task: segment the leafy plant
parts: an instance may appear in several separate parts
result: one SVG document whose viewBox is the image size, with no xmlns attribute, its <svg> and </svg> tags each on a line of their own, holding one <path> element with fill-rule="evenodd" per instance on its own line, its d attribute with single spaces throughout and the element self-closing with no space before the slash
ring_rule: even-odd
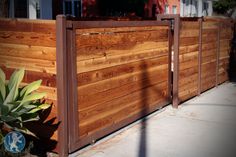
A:
<svg viewBox="0 0 236 157">
<path fill-rule="evenodd" d="M 24 87 L 20 87 L 20 83 L 22 82 L 24 75 L 24 69 L 20 69 L 15 71 L 11 76 L 9 82 L 6 81 L 6 77 L 4 72 L 0 68 L 0 129 L 7 128 L 7 129 L 19 131 L 24 133 L 29 134 L 34 136 L 34 134 L 24 127 L 24 123 L 31 121 L 35 121 L 39 120 L 39 115 L 38 111 L 40 111 L 46 109 L 50 107 L 50 105 L 48 104 L 41 103 L 40 100 L 41 99 L 47 94 L 43 93 L 34 92 L 40 87 L 42 80 L 39 80 L 31 83 Z"/>
<path fill-rule="evenodd" d="M 217 0 L 219 1 L 214 1 L 213 4 L 213 10 L 219 14 L 224 14 L 230 17 L 233 13 L 236 7 L 236 1 L 234 0 Z"/>
</svg>

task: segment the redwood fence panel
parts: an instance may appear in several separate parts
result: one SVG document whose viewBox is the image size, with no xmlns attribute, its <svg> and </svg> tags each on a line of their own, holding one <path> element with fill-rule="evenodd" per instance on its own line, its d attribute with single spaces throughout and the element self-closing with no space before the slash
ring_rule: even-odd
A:
<svg viewBox="0 0 236 157">
<path fill-rule="evenodd" d="M 94 22 L 86 22 L 86 27 L 84 22 L 72 22 L 76 27 L 74 32 L 75 34 L 75 52 L 77 56 L 77 99 L 77 112 L 75 115 L 78 121 L 73 121 L 71 125 L 78 131 L 73 138 L 74 142 L 70 151 L 73 151 L 102 137 L 156 110 L 161 107 L 170 103 L 170 75 L 170 65 L 169 33 L 169 22 L 138 22 L 105 22 L 102 28 Z"/>
<path fill-rule="evenodd" d="M 42 84 L 38 91 L 47 93 L 46 99 L 48 103 L 52 103 L 52 109 L 51 113 L 48 118 L 49 119 L 57 117 L 57 98 L 56 89 L 57 91 L 56 82 L 56 34 L 55 21 L 33 20 L 6 19 L 5 19 L 0 19 L 0 66 L 6 74 L 8 79 L 15 69 L 21 68 L 25 68 L 25 75 L 22 86 L 32 82 L 40 79 L 42 80 Z M 51 139 L 57 140 L 57 133 L 56 131 Z"/>
<path fill-rule="evenodd" d="M 234 33 L 232 28 L 234 27 L 233 23 L 225 20 L 224 22 L 220 23 L 220 32 L 219 39 L 220 37 L 219 47 L 220 45 L 219 52 L 219 60 L 218 77 L 218 83 L 222 83 L 228 80 L 229 63 L 230 57 L 231 46 L 233 37 L 233 33 Z"/>
<path fill-rule="evenodd" d="M 178 79 L 179 87 L 179 101 L 182 102 L 191 98 L 228 80 L 229 56 L 230 55 L 231 41 L 233 37 L 233 21 L 229 19 L 209 18 L 197 19 L 185 18 L 181 18 L 180 40 L 179 65 L 179 81 Z"/>
<path fill-rule="evenodd" d="M 202 67 L 201 76 L 201 90 L 202 92 L 207 90 L 217 85 L 217 69 L 218 59 L 219 59 L 217 54 L 218 54 L 219 45 L 218 44 L 219 39 L 218 35 L 219 31 L 218 22 L 212 21 L 203 21 L 202 30 L 202 56 L 201 69 Z"/>
<path fill-rule="evenodd" d="M 185 101 L 199 94 L 228 80 L 228 73 L 229 55 L 233 33 L 233 22 L 229 19 L 204 18 L 200 19 L 182 19 L 176 15 L 159 16 L 161 20 L 174 20 L 174 34 L 171 33 L 170 21 L 75 21 L 67 19 L 63 16 L 58 16 L 57 21 L 5 19 L 0 19 L 0 66 L 6 73 L 8 78 L 15 68 L 25 67 L 26 71 L 23 85 L 42 78 L 43 82 L 39 90 L 49 93 L 46 98 L 48 102 L 53 102 L 52 112 L 49 117 L 57 117 L 60 124 L 58 131 L 51 137 L 59 142 L 58 151 L 60 156 L 64 156 L 113 132 L 169 103 L 173 100 L 175 107 L 181 102 Z M 171 77 L 171 48 L 174 44 L 173 73 Z"/>
<path fill-rule="evenodd" d="M 199 55 L 199 42 L 200 22 L 198 21 L 183 21 L 182 19 L 180 29 L 180 41 L 179 62 L 179 98 L 181 102 L 186 100 L 198 94 L 198 81 L 199 69 L 198 65 L 199 65 L 198 59 Z"/>
</svg>

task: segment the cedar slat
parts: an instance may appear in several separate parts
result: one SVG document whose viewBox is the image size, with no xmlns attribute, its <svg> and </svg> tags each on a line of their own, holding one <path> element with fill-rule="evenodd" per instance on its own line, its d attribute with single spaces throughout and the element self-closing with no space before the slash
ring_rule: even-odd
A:
<svg viewBox="0 0 236 157">
<path fill-rule="evenodd" d="M 165 100 L 165 96 L 163 94 L 167 93 L 166 92 L 160 85 L 157 86 L 153 86 L 143 91 L 139 91 L 129 95 L 121 99 L 117 99 L 116 101 L 112 101 L 102 105 L 103 106 L 99 105 L 98 108 L 92 108 L 92 111 L 82 114 L 81 112 L 80 115 L 80 134 L 82 135 L 87 132 L 91 132 L 96 129 L 99 128 L 104 127 L 105 123 L 106 124 L 112 123 L 119 120 L 116 120 L 122 118 L 122 116 L 127 117 L 123 114 L 120 113 L 125 111 L 126 115 L 132 114 L 138 112 L 137 110 L 145 105 L 151 104 L 156 105 L 156 101 Z M 145 94 L 146 92 L 146 96 L 144 96 Z M 163 86 L 167 86 L 167 83 L 166 85 Z M 85 117 L 88 116 L 90 117 Z"/>
<path fill-rule="evenodd" d="M 148 60 L 139 61 L 127 64 L 123 64 L 118 66 L 109 67 L 109 68 L 100 69 L 83 73 L 77 75 L 78 81 L 78 86 L 80 86 L 91 83 L 111 78 L 120 76 L 125 74 L 129 74 L 142 70 L 147 70 L 148 72 L 148 69 L 153 67 L 157 67 L 160 69 L 165 69 L 168 65 L 168 59 L 165 55 L 164 57 L 148 59 Z"/>
<path fill-rule="evenodd" d="M 157 79 L 154 81 L 162 80 L 167 78 L 166 73 L 167 75 L 167 67 L 164 69 L 159 69 L 158 67 L 156 68 L 151 68 L 147 71 L 145 70 L 141 70 L 137 72 L 132 73 L 119 76 L 113 78 L 107 79 L 97 82 L 78 87 L 79 95 L 81 96 L 92 95 L 101 92 L 107 91 L 113 89 L 115 89 L 121 86 L 122 86 L 146 79 L 150 79 L 150 81 L 153 81 L 153 79 Z"/>
<path fill-rule="evenodd" d="M 116 56 L 106 57 L 94 59 L 83 61 L 77 62 L 77 73 L 82 73 L 90 71 L 107 68 L 120 65 L 126 64 L 139 61 L 142 60 L 153 58 L 156 57 L 154 58 L 165 56 L 167 56 L 168 52 L 168 48 L 164 48 L 166 49 L 161 49 L 147 50 L 147 51 L 136 54 L 127 54 Z"/>
<path fill-rule="evenodd" d="M 150 108 L 155 108 L 167 101 L 168 80 L 168 55 L 169 50 L 168 39 L 168 28 L 156 26 L 154 27 L 137 27 L 109 28 L 79 29 L 76 30 L 77 73 L 78 87 L 78 93 L 79 139 L 88 138 L 93 134 L 114 124 L 125 120 L 131 116 L 139 114 L 143 109 L 150 110 Z M 144 103 L 147 106 L 144 108 Z"/>
<path fill-rule="evenodd" d="M 56 61 L 56 48 L 54 47 L 50 47 L 34 46 L 24 45 L 14 44 L 10 44 L 0 43 L 0 55 L 16 57 L 30 58 L 33 59 L 39 59 L 52 61 Z"/>
<path fill-rule="evenodd" d="M 122 86 L 101 92 L 93 94 L 89 94 L 91 93 L 81 95 L 80 92 L 82 93 L 79 89 L 78 92 L 78 103 L 79 103 L 81 108 L 86 107 L 84 108 L 90 107 L 95 104 L 101 104 L 112 100 L 117 98 L 121 98 L 124 96 L 136 91 L 141 90 L 146 87 L 149 86 L 151 86 L 158 83 L 163 81 L 167 81 L 167 77 L 168 71 L 166 70 L 165 72 L 159 73 L 160 74 L 153 77 L 147 76 L 144 75 L 149 75 L 147 74 L 142 74 L 145 76 L 142 77 L 148 77 L 147 79 L 143 78 L 143 79 L 139 81 L 135 81 L 129 84 L 126 84 Z M 160 79 L 155 79 L 158 77 Z"/>
<path fill-rule="evenodd" d="M 46 98 L 45 96 L 46 103 L 52 104 L 52 109 L 47 119 L 48 120 L 57 117 L 57 101 L 56 74 L 56 67 L 55 28 L 55 21 L 30 20 L 6 19 L 0 19 L 0 67 L 6 74 L 8 80 L 15 69 L 24 68 L 26 69 L 25 74 L 23 81 L 20 85 L 22 87 L 32 82 L 37 80 L 42 79 L 42 83 L 40 87 L 37 91 L 40 92 L 46 92 Z M 48 131 L 46 134 L 50 132 L 51 139 L 58 140 L 57 131 L 51 133 L 49 129 L 37 127 L 33 128 L 42 133 L 42 129 Z M 57 118 L 54 124 L 58 122 Z"/>
<path fill-rule="evenodd" d="M 180 38 L 180 45 L 183 46 L 188 46 L 198 44 L 199 40 L 198 37 L 182 37 L 184 38 Z"/>
<path fill-rule="evenodd" d="M 158 42 L 148 41 L 150 42 L 144 41 L 146 42 L 139 43 L 132 46 L 129 45 L 130 48 L 126 47 L 125 44 L 116 48 L 112 47 L 110 48 L 105 46 L 99 47 L 80 48 L 79 46 L 77 49 L 77 59 L 78 63 L 80 61 L 87 60 L 100 59 L 112 57 L 117 56 L 117 57 L 123 55 L 135 55 L 139 54 L 152 52 L 156 51 L 158 52 L 162 50 L 166 50 L 168 46 L 168 42 L 166 41 L 162 42 Z"/>
<path fill-rule="evenodd" d="M 0 31 L 0 43 L 16 44 L 20 44 L 34 46 L 38 46 L 55 47 L 56 45 L 56 39 L 55 34 L 35 33 L 29 32 L 23 32 L 5 31 Z"/>
</svg>

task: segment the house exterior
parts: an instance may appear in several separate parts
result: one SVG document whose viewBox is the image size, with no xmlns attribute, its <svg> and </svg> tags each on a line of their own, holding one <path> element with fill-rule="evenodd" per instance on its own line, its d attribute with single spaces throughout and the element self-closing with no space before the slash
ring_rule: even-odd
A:
<svg viewBox="0 0 236 157">
<path fill-rule="evenodd" d="M 118 0 L 114 1 L 108 0 L 9 0 L 9 18 L 18 18 L 41 19 L 55 19 L 56 15 L 60 14 L 71 15 L 77 17 L 88 17 L 111 16 L 127 16 L 131 12 L 135 13 L 137 16 L 146 17 L 155 17 L 156 14 L 180 14 L 180 0 L 148 0 L 147 4 L 142 1 L 131 2 L 124 0 Z"/>
<path fill-rule="evenodd" d="M 77 17 L 88 17 L 111 16 L 127 16 L 127 12 L 134 12 L 137 16 L 146 17 L 155 17 L 156 14 L 179 14 L 183 17 L 191 17 L 212 16 L 213 10 L 213 0 L 149 0 L 145 3 L 141 1 L 136 1 L 136 3 L 129 3 L 128 1 L 122 0 L 110 1 L 112 0 L 9 0 L 9 18 L 18 18 L 41 19 L 55 19 L 56 15 L 60 14 L 71 15 Z"/>
<path fill-rule="evenodd" d="M 139 17 L 140 16 L 149 17 L 153 17 L 157 14 L 179 14 L 180 12 L 180 0 L 150 0 L 146 3 L 142 3 L 142 1 L 139 1 L 141 2 L 134 4 L 138 7 L 134 8 L 134 7 L 131 3 L 127 3 L 123 1 L 99 0 L 64 0 L 63 5 L 63 10 L 64 14 L 66 14 L 70 13 L 75 16 L 78 16 L 78 12 L 81 17 L 107 16 L 126 16 L 122 14 L 120 15 L 115 11 L 119 12 L 119 9 L 121 13 L 123 11 L 121 8 L 128 8 L 127 11 L 130 8 L 133 8 L 133 11 L 140 12 L 141 13 L 137 13 Z M 140 10 L 138 11 L 136 9 L 136 8 Z M 121 7 L 119 8 L 119 4 Z M 78 10 L 77 12 L 75 11 Z"/>
<path fill-rule="evenodd" d="M 36 19 L 40 18 L 41 19 L 52 19 L 52 0 L 9 0 L 9 17 L 12 18 L 23 18 Z"/>
<path fill-rule="evenodd" d="M 213 1 L 215 0 L 180 0 L 180 15 L 183 17 L 195 17 L 208 16 L 212 16 L 213 12 Z"/>
<path fill-rule="evenodd" d="M 149 12 L 148 17 L 153 16 L 153 10 L 149 9 L 151 8 L 155 8 L 155 14 L 179 14 L 180 12 L 180 1 L 178 0 L 149 0 L 147 4 L 148 6 Z"/>
</svg>

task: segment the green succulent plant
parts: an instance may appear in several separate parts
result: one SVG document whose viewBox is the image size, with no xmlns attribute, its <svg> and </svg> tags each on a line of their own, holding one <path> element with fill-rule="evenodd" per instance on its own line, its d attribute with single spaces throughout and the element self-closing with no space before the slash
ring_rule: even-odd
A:
<svg viewBox="0 0 236 157">
<path fill-rule="evenodd" d="M 12 75 L 11 76 L 9 81 L 6 81 L 6 76 L 2 69 L 0 67 L 0 128 L 2 131 L 3 127 L 13 130 L 19 131 L 27 134 L 34 135 L 34 134 L 24 127 L 24 123 L 32 121 L 36 121 L 39 120 L 39 113 L 38 111 L 46 109 L 50 107 L 50 105 L 49 104 L 41 103 L 40 99 L 41 99 L 47 94 L 43 93 L 39 93 L 35 91 L 40 87 L 42 80 L 39 80 L 31 83 L 23 87 L 20 87 L 20 83 L 22 82 L 24 76 L 25 70 L 21 69 L 14 71 Z"/>
</svg>

